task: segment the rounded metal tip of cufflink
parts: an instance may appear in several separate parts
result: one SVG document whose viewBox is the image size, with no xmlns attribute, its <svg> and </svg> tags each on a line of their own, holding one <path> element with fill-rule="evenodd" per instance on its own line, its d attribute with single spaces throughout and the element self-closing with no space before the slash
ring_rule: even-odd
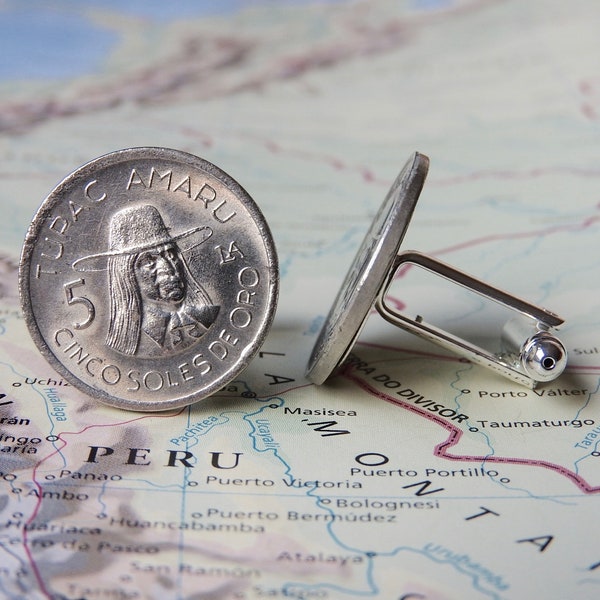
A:
<svg viewBox="0 0 600 600">
<path fill-rule="evenodd" d="M 525 371 L 532 379 L 542 382 L 553 380 L 561 374 L 565 368 L 567 363 L 567 353 L 565 348 L 561 341 L 550 333 L 542 332 L 536 334 L 527 340 L 523 347 L 521 355 L 521 362 Z"/>
</svg>

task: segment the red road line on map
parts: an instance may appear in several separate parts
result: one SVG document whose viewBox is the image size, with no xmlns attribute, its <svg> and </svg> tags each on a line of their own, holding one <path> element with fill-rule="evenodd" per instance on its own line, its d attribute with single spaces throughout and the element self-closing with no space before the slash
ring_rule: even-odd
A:
<svg viewBox="0 0 600 600">
<path fill-rule="evenodd" d="M 391 181 L 386 179 L 379 179 L 369 167 L 364 165 L 352 165 L 337 156 L 319 153 L 299 148 L 286 147 L 277 140 L 271 138 L 245 132 L 239 132 L 234 135 L 240 138 L 261 146 L 266 150 L 272 154 L 279 154 L 309 162 L 329 165 L 333 169 L 337 171 L 351 171 L 359 174 L 365 182 L 387 186 L 391 185 Z M 184 135 L 197 139 L 205 146 L 210 146 L 214 145 L 214 138 L 205 132 L 189 126 L 179 128 L 179 132 Z"/>
<path fill-rule="evenodd" d="M 492 234 L 478 238 L 474 238 L 437 250 L 430 252 L 436 256 L 441 255 L 476 246 L 495 242 L 536 237 L 543 237 L 563 232 L 585 230 L 600 221 L 600 215 L 593 215 L 585 218 L 579 222 L 563 225 L 558 225 L 538 230 L 533 230 L 511 233 L 506 233 Z M 414 265 L 407 263 L 395 272 L 394 280 L 403 277 Z M 401 303 L 401 300 L 394 298 L 395 303 Z"/>
<path fill-rule="evenodd" d="M 447 247 L 434 252 L 435 255 L 443 254 L 478 245 L 498 241 L 502 241 L 534 237 L 543 237 L 557 233 L 572 231 L 579 231 L 584 230 L 594 225 L 595 223 L 600 222 L 600 215 L 593 215 L 585 218 L 579 222 L 570 224 L 553 226 L 545 229 L 525 231 L 521 232 L 509 233 L 493 234 L 479 238 L 476 238 Z"/>
<path fill-rule="evenodd" d="M 584 478 L 564 467 L 548 461 L 529 459 L 523 459 L 515 457 L 499 457 L 487 455 L 475 456 L 449 454 L 447 450 L 458 443 L 463 434 L 462 430 L 441 418 L 417 407 L 404 402 L 378 390 L 358 377 L 346 372 L 344 376 L 371 395 L 401 407 L 429 420 L 440 426 L 449 432 L 448 439 L 435 446 L 433 453 L 439 457 L 454 461 L 476 462 L 483 463 L 489 462 L 513 465 L 523 465 L 548 469 L 566 477 L 584 493 L 591 494 L 600 492 L 600 486 L 591 486 Z"/>
<path fill-rule="evenodd" d="M 584 230 L 592 226 L 596 223 L 600 222 L 600 215 L 593 215 L 586 218 L 579 222 L 565 225 L 558 225 L 538 230 L 532 230 L 520 232 L 493 234 L 486 236 L 471 239 L 437 250 L 431 252 L 432 255 L 437 256 L 480 245 L 501 241 L 520 239 L 534 237 L 543 237 L 561 232 L 576 231 Z M 394 275 L 394 280 L 398 280 L 404 276 L 415 266 L 411 263 L 406 263 L 396 271 Z M 402 300 L 389 295 L 385 297 L 397 305 L 403 305 Z"/>
<path fill-rule="evenodd" d="M 485 179 L 514 180 L 527 180 L 549 175 L 564 174 L 588 178 L 595 178 L 600 177 L 600 169 L 557 166 L 549 166 L 547 167 L 536 167 L 520 171 L 516 170 L 498 170 L 492 169 L 476 171 L 468 174 L 452 176 L 433 180 L 431 184 L 440 186 L 455 185 Z"/>
<path fill-rule="evenodd" d="M 356 173 L 367 183 L 389 187 L 393 180 L 377 176 L 371 168 L 365 165 L 348 163 L 340 157 L 282 145 L 278 140 L 245 132 L 239 132 L 237 136 L 260 145 L 272 154 L 280 154 L 310 162 L 315 162 L 328 165 L 336 171 L 348 171 Z M 450 186 L 484 179 L 505 180 L 527 180 L 560 173 L 575 176 L 589 178 L 600 178 L 600 169 L 571 167 L 572 166 L 545 166 L 522 170 L 486 170 L 476 171 L 462 175 L 428 179 L 427 185 L 440 186 Z M 178 129 L 182 134 L 196 139 L 206 147 L 213 146 L 215 142 L 214 138 L 205 132 L 190 126 L 185 126 Z"/>
<path fill-rule="evenodd" d="M 108 424 L 89 425 L 77 432 L 62 432 L 55 437 L 62 441 L 63 445 L 56 449 L 48 455 L 36 463 L 32 471 L 32 480 L 38 492 L 38 498 L 31 515 L 26 522 L 22 532 L 23 546 L 28 559 L 41 592 L 50 600 L 54 597 L 47 588 L 28 544 L 27 526 L 34 521 L 40 510 L 43 498 L 43 488 L 36 478 L 36 474 L 39 467 L 46 461 L 60 453 L 69 443 L 60 436 L 69 435 L 79 435 L 90 429 L 119 426 L 150 418 L 169 418 L 179 415 L 185 408 L 185 407 L 176 413 L 165 415 L 146 415 L 120 422 Z"/>
</svg>

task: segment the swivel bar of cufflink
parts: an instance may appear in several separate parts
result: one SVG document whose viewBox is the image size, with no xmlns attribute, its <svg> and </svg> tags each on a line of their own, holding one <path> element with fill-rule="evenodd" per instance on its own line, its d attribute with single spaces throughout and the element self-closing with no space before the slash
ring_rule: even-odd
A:
<svg viewBox="0 0 600 600">
<path fill-rule="evenodd" d="M 515 382 L 533 388 L 540 382 L 549 381 L 559 376 L 566 367 L 567 355 L 565 348 L 551 331 L 564 321 L 553 313 L 522 300 L 435 259 L 417 252 L 401 252 L 400 247 L 428 172 L 429 158 L 416 151 L 409 159 L 391 187 L 360 247 L 317 338 L 307 366 L 307 377 L 316 384 L 321 384 L 340 367 L 358 337 L 365 322 L 373 307 L 389 322 L 436 343 L 474 362 L 492 369 Z M 407 263 L 411 263 L 507 308 L 516 314 L 503 327 L 499 351 L 492 352 L 428 323 L 420 316 L 412 319 L 391 308 L 386 302 L 386 295 L 400 267 Z"/>
<path fill-rule="evenodd" d="M 378 311 L 387 321 L 433 342 L 474 362 L 492 369 L 520 384 L 533 388 L 540 382 L 549 381 L 559 376 L 566 366 L 567 354 L 562 343 L 550 330 L 562 324 L 563 320 L 555 314 L 498 289 L 438 260 L 418 252 L 406 251 L 398 254 L 379 293 L 375 304 Z M 493 353 L 426 322 L 419 316 L 412 319 L 391 308 L 384 299 L 399 268 L 406 263 L 414 264 L 449 281 L 459 285 L 514 311 L 516 315 L 505 324 L 502 337 L 502 347 L 500 353 Z"/>
</svg>

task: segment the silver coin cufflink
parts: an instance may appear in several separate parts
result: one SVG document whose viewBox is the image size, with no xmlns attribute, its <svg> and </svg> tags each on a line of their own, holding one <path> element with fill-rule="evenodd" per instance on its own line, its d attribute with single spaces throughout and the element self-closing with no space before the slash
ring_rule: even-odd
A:
<svg viewBox="0 0 600 600">
<path fill-rule="evenodd" d="M 277 257 L 272 237 L 263 215 L 247 192 L 231 177 L 211 163 L 187 153 L 164 148 L 131 148 L 110 153 L 87 163 L 66 177 L 48 196 L 36 214 L 26 236 L 21 257 L 19 280 L 21 300 L 27 326 L 38 348 L 57 372 L 88 396 L 115 407 L 144 411 L 158 411 L 186 406 L 220 390 L 244 369 L 263 343 L 275 313 L 279 281 Z"/>
<path fill-rule="evenodd" d="M 308 364 L 307 377 L 316 384 L 322 384 L 346 359 L 373 307 L 387 321 L 403 329 L 427 339 L 476 363 L 485 366 L 522 385 L 533 388 L 540 382 L 552 381 L 563 372 L 567 361 L 567 353 L 563 344 L 551 331 L 564 322 L 555 314 L 502 291 L 427 255 L 413 251 L 399 251 L 428 172 L 429 160 L 424 154 L 414 153 L 393 184 L 360 248 L 318 336 Z M 414 265 L 511 310 L 511 317 L 504 325 L 498 351 L 490 351 L 428 323 L 421 315 L 411 318 L 398 311 L 386 302 L 386 296 L 399 270 L 407 265 Z"/>
</svg>

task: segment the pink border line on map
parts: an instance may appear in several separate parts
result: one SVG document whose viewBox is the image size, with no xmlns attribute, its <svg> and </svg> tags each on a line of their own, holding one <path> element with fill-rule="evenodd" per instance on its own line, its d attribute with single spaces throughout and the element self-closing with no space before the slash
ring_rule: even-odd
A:
<svg viewBox="0 0 600 600">
<path fill-rule="evenodd" d="M 447 440 L 437 445 L 434 450 L 435 455 L 450 460 L 476 462 L 486 462 L 533 466 L 548 469 L 562 475 L 571 481 L 585 493 L 591 494 L 600 492 L 600 486 L 593 486 L 576 473 L 562 466 L 548 461 L 507 457 L 455 455 L 448 453 L 448 449 L 457 444 L 463 434 L 462 430 L 443 420 L 414 406 L 405 403 L 379 391 L 358 377 L 345 373 L 346 377 L 371 394 L 416 413 L 434 422 L 450 432 Z M 565 231 L 582 230 L 590 227 L 600 221 L 600 215 L 592 215 L 577 223 L 565 225 L 559 225 L 536 231 L 529 231 L 510 234 L 497 234 L 473 239 L 435 251 L 436 255 L 449 253 L 462 249 L 501 240 L 543 236 Z M 406 265 L 403 269 L 399 270 L 395 278 L 399 279 L 405 276 L 412 265 Z M 394 297 L 393 301 L 400 306 L 404 305 L 402 300 Z M 585 367 L 585 369 L 594 370 L 600 367 Z M 583 369 L 573 365 L 572 369 Z"/>
<path fill-rule="evenodd" d="M 483 463 L 487 462 L 540 467 L 550 470 L 566 477 L 582 491 L 587 494 L 600 493 L 600 486 L 592 486 L 584 478 L 564 467 L 547 461 L 530 459 L 523 459 L 515 457 L 498 457 L 487 455 L 476 456 L 470 455 L 458 455 L 448 453 L 448 449 L 457 444 L 463 434 L 462 430 L 441 418 L 426 412 L 419 408 L 392 397 L 378 390 L 360 378 L 347 372 L 343 375 L 368 393 L 376 397 L 415 413 L 433 422 L 447 430 L 449 434 L 448 438 L 434 447 L 434 455 L 443 458 L 454 461 L 476 462 Z"/>
<path fill-rule="evenodd" d="M 36 478 L 36 474 L 39 467 L 46 461 L 60 453 L 69 443 L 60 436 L 70 435 L 77 436 L 91 429 L 119 426 L 150 418 L 169 418 L 179 415 L 185 408 L 174 414 L 158 415 L 146 415 L 114 423 L 88 425 L 79 431 L 75 432 L 62 432 L 56 436 L 63 444 L 60 448 L 57 448 L 38 462 L 37 462 L 32 471 L 32 481 L 37 489 L 38 493 L 38 498 L 32 513 L 26 522 L 22 532 L 23 546 L 28 559 L 41 592 L 50 600 L 55 596 L 50 592 L 46 586 L 41 573 L 30 549 L 28 543 L 27 527 L 37 516 L 41 507 L 43 498 L 43 488 Z"/>
</svg>

